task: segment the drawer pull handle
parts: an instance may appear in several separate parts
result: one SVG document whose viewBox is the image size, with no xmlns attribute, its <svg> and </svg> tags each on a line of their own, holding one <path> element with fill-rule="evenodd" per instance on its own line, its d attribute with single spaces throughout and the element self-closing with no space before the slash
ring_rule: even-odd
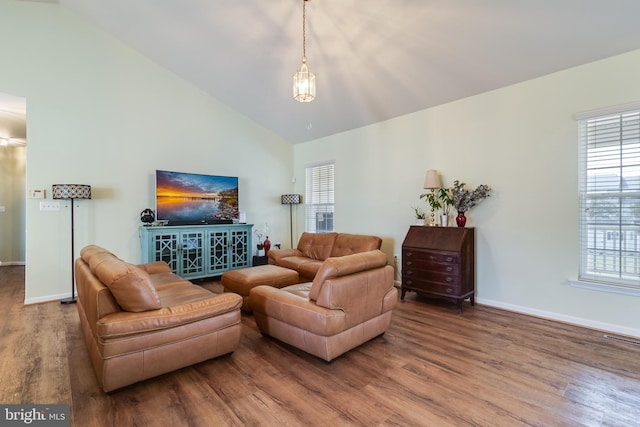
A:
<svg viewBox="0 0 640 427">
<path fill-rule="evenodd" d="M 437 258 L 436 256 L 430 255 L 429 258 L 431 260 L 436 260 Z"/>
<path fill-rule="evenodd" d="M 412 261 L 407 261 L 406 264 L 407 265 L 409 266 L 412 265 Z"/>
<path fill-rule="evenodd" d="M 408 257 L 412 256 L 412 252 L 406 252 L 405 256 L 406 255 Z"/>
<path fill-rule="evenodd" d="M 413 273 L 414 272 L 410 270 L 405 273 L 408 275 L 412 275 Z"/>
<path fill-rule="evenodd" d="M 407 285 L 411 285 L 413 282 L 411 280 L 407 280 L 409 281 L 406 281 Z"/>
<path fill-rule="evenodd" d="M 451 277 L 446 277 L 446 281 L 448 282 L 452 282 L 453 280 L 453 278 Z"/>
<path fill-rule="evenodd" d="M 453 271 L 453 268 L 449 266 L 449 267 L 446 268 L 446 271 L 449 272 Z"/>
<path fill-rule="evenodd" d="M 451 288 L 447 288 L 446 291 L 446 293 L 452 293 L 453 291 L 453 289 Z"/>
<path fill-rule="evenodd" d="M 453 257 L 449 256 L 446 258 L 447 263 L 448 262 L 449 262 L 453 261 Z"/>
</svg>

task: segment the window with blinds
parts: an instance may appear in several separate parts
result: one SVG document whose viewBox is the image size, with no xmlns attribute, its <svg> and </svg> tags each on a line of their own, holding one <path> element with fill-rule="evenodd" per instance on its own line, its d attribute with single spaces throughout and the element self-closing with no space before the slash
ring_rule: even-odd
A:
<svg viewBox="0 0 640 427">
<path fill-rule="evenodd" d="M 334 231 L 334 162 L 306 167 L 305 175 L 305 190 L 306 224 L 305 228 L 308 232 L 321 233 L 325 233 Z"/>
<path fill-rule="evenodd" d="M 580 221 L 580 265 L 579 280 L 636 288 L 640 288 L 640 108 L 633 111 L 603 114 L 579 119 Z"/>
</svg>

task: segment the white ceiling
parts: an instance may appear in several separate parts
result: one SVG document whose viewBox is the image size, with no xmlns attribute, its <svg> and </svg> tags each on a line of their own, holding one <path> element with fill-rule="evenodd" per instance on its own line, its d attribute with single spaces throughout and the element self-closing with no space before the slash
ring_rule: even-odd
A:
<svg viewBox="0 0 640 427">
<path fill-rule="evenodd" d="M 302 53 L 302 0 L 58 0 L 59 4 L 74 11 L 158 63 L 294 144 L 359 127 L 640 48 L 640 0 L 313 0 L 307 3 L 307 54 L 309 67 L 317 76 L 317 99 L 303 105 L 292 99 L 291 77 L 299 65 Z"/>
</svg>

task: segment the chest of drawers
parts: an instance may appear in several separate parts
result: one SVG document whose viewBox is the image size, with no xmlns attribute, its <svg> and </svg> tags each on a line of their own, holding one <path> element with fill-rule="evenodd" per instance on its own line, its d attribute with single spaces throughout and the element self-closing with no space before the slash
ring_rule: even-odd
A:
<svg viewBox="0 0 640 427">
<path fill-rule="evenodd" d="M 469 297 L 471 305 L 474 305 L 475 283 L 475 228 L 465 228 L 417 226 L 411 226 L 403 242 L 402 249 L 402 280 L 401 299 L 403 299 L 407 291 L 413 291 L 426 296 L 442 297 L 454 300 L 457 304 L 458 312 L 462 312 L 462 302 Z"/>
</svg>

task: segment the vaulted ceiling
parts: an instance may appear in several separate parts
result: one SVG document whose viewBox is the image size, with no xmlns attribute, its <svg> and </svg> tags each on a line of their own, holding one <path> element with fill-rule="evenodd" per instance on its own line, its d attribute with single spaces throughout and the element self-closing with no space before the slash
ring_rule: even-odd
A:
<svg viewBox="0 0 640 427">
<path fill-rule="evenodd" d="M 388 119 L 640 48 L 640 0 L 312 0 L 307 3 L 307 56 L 310 69 L 317 75 L 317 99 L 304 105 L 292 99 L 292 76 L 299 65 L 302 54 L 302 0 L 58 0 L 60 7 L 66 7 L 236 110 L 293 143 L 311 140 Z M 50 3 L 57 0 L 39 0 Z"/>
</svg>

